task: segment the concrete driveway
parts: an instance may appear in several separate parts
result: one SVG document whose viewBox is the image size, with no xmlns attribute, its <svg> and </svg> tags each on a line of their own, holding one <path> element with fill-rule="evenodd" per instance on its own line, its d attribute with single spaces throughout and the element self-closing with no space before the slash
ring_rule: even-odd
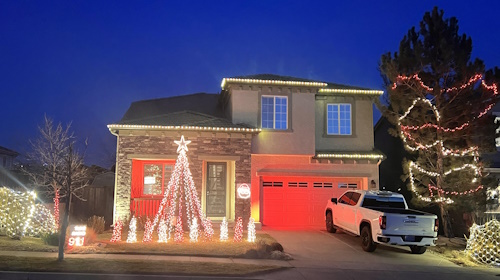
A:
<svg viewBox="0 0 500 280">
<path fill-rule="evenodd" d="M 466 268 L 460 267 L 432 253 L 427 252 L 422 255 L 412 255 L 408 247 L 391 247 L 379 245 L 374 253 L 364 252 L 360 246 L 360 239 L 339 231 L 334 234 L 318 230 L 307 230 L 303 231 L 291 230 L 278 230 L 264 227 L 263 230 L 275 238 L 294 259 L 289 263 L 295 268 L 263 275 L 263 279 L 285 279 L 289 280 L 298 279 L 381 279 L 385 280 L 396 279 L 437 279 L 441 280 L 446 279 L 458 280 L 463 279 L 495 279 L 500 280 L 500 269 L 488 269 Z"/>
</svg>

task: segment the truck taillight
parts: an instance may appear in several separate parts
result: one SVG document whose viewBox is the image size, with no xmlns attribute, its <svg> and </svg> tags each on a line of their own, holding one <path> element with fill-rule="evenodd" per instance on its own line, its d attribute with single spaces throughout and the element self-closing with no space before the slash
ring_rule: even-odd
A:
<svg viewBox="0 0 500 280">
<path fill-rule="evenodd" d="M 439 220 L 437 219 L 435 219 L 434 230 L 436 232 L 438 232 L 439 226 Z"/>
<path fill-rule="evenodd" d="M 386 229 L 386 216 L 379 216 L 379 225 L 381 229 Z"/>
</svg>

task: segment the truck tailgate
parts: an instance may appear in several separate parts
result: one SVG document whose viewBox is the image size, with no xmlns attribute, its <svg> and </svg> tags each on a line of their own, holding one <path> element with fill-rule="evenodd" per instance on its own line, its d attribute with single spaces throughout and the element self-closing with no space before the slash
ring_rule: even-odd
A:
<svg viewBox="0 0 500 280">
<path fill-rule="evenodd" d="M 382 231 L 384 235 L 416 236 L 434 236 L 435 232 L 434 231 L 435 219 L 435 215 L 414 215 L 396 214 L 386 213 L 386 229 Z"/>
</svg>

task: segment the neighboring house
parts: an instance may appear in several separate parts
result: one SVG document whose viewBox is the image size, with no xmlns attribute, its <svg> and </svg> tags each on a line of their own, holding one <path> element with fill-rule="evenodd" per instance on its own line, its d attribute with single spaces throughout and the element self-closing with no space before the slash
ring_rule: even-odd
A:
<svg viewBox="0 0 500 280">
<path fill-rule="evenodd" d="M 368 189 L 378 189 L 378 167 L 384 155 L 374 149 L 372 101 L 383 92 L 360 88 L 284 76 L 264 74 L 222 79 L 221 94 L 209 94 L 203 93 L 134 102 L 119 123 L 107 125 L 109 129 L 117 138 L 117 152 L 114 218 L 134 215 L 152 215 L 156 213 L 177 157 L 175 140 L 179 140 L 182 134 L 190 142 L 187 154 L 193 179 L 201 201 L 201 207 L 208 217 L 216 221 L 225 217 L 231 222 L 239 216 L 246 222 L 251 215 L 257 223 L 271 226 L 324 227 L 324 208 L 328 199 L 338 196 L 349 188 Z M 237 195 L 237 189 L 242 184 L 249 184 L 251 192 L 249 200 Z M 154 183 L 146 179 L 153 176 L 160 179 Z"/>
<path fill-rule="evenodd" d="M 19 154 L 19 153 L 1 146 L 0 147 L 0 168 L 4 168 L 5 169 L 10 170 L 13 168 L 13 164 L 14 160 Z"/>
</svg>

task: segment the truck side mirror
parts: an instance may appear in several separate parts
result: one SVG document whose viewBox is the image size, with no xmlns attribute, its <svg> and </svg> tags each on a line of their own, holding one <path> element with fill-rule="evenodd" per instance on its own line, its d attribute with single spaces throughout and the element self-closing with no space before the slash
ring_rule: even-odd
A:
<svg viewBox="0 0 500 280">
<path fill-rule="evenodd" d="M 331 202 L 335 204 L 337 204 L 337 198 L 331 198 Z"/>
</svg>

